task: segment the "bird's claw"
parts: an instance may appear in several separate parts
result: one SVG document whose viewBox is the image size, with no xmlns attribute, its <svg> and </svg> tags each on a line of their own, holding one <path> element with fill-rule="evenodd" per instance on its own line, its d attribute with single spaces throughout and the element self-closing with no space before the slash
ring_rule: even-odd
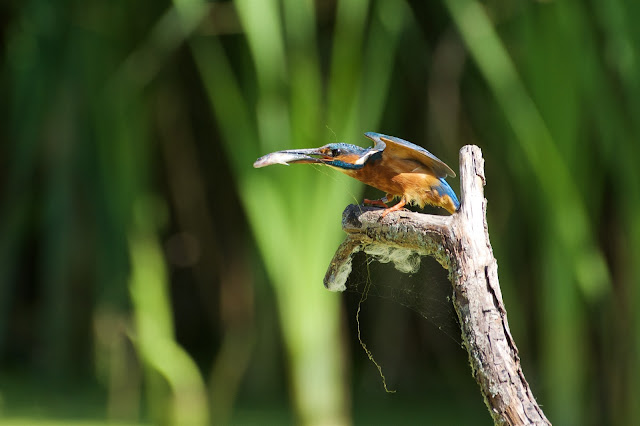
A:
<svg viewBox="0 0 640 426">
<path fill-rule="evenodd" d="M 402 209 L 406 205 L 406 201 L 404 197 L 398 203 L 391 207 L 385 209 L 381 215 L 381 219 L 382 219 L 387 215 L 392 212 L 398 211 Z"/>
<path fill-rule="evenodd" d="M 373 200 L 365 199 L 363 200 L 363 204 L 368 205 L 381 207 L 386 209 L 388 207 L 383 200 L 386 200 L 386 198 L 382 198 L 384 199 Z"/>
</svg>

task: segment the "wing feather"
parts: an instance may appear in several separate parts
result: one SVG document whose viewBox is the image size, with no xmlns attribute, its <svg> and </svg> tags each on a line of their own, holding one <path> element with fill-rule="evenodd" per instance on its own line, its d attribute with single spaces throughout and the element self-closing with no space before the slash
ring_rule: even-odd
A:
<svg viewBox="0 0 640 426">
<path fill-rule="evenodd" d="M 445 178 L 448 176 L 456 177 L 455 173 L 450 167 L 424 148 L 402 139 L 374 132 L 368 132 L 364 135 L 375 142 L 374 150 L 379 151 L 383 151 L 399 159 L 405 159 L 417 161 L 432 170 L 438 178 Z"/>
</svg>

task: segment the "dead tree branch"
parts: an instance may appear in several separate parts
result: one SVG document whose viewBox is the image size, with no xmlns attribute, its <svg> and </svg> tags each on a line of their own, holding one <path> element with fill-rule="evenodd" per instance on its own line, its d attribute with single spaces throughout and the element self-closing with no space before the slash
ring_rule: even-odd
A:
<svg viewBox="0 0 640 426">
<path fill-rule="evenodd" d="M 518 425 L 533 424 L 550 424 L 534 397 L 522 371 L 517 347 L 510 332 L 497 274 L 497 263 L 490 244 L 486 219 L 486 202 L 483 189 L 485 183 L 484 162 L 480 149 L 475 146 L 465 146 L 460 150 L 461 180 L 461 210 L 452 216 L 436 216 L 403 211 L 392 213 L 381 219 L 381 209 L 351 205 L 344 211 L 342 225 L 348 236 L 336 252 L 325 277 L 325 284 L 330 290 L 341 291 L 351 270 L 351 259 L 353 254 L 373 244 L 411 251 L 434 257 L 448 271 L 453 287 L 453 302 L 461 325 L 463 342 L 468 352 L 472 373 L 480 387 L 485 402 L 496 424 Z"/>
</svg>

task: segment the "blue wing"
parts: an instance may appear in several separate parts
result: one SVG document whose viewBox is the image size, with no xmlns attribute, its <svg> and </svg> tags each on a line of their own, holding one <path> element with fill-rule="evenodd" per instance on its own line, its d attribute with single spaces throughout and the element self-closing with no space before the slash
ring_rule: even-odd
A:
<svg viewBox="0 0 640 426">
<path fill-rule="evenodd" d="M 435 175 L 439 178 L 445 178 L 448 176 L 456 177 L 455 172 L 447 165 L 435 156 L 425 149 L 408 141 L 395 137 L 373 132 L 368 132 L 364 135 L 376 143 L 372 150 L 379 151 L 387 150 L 390 154 L 398 157 L 417 161 L 434 171 Z"/>
</svg>

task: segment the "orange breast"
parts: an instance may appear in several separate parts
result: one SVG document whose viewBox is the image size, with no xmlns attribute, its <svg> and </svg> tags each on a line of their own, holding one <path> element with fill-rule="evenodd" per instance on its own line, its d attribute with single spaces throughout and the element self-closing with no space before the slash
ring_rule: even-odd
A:
<svg viewBox="0 0 640 426">
<path fill-rule="evenodd" d="M 443 207 L 451 212 L 456 211 L 449 197 L 442 197 L 431 188 L 440 185 L 439 179 L 425 166 L 413 160 L 387 158 L 383 157 L 379 160 L 367 163 L 361 170 L 350 170 L 340 169 L 340 171 L 368 185 L 378 189 L 392 196 L 404 197 L 408 203 L 416 204 L 422 207 L 427 204 Z"/>
<path fill-rule="evenodd" d="M 401 181 L 399 182 L 394 179 L 398 176 L 398 172 L 385 166 L 383 162 L 382 166 L 375 163 L 374 164 L 368 163 L 361 169 L 355 170 L 340 170 L 344 173 L 368 185 L 390 194 L 400 196 L 405 192 Z"/>
<path fill-rule="evenodd" d="M 415 192 L 420 188 L 424 188 L 430 186 L 430 178 L 437 179 L 430 175 L 429 171 L 421 164 L 412 160 L 407 160 L 387 158 L 383 155 L 382 159 L 366 163 L 362 169 L 356 170 L 344 170 L 344 172 L 368 185 L 374 187 L 394 196 L 401 196 L 406 194 Z"/>
</svg>

